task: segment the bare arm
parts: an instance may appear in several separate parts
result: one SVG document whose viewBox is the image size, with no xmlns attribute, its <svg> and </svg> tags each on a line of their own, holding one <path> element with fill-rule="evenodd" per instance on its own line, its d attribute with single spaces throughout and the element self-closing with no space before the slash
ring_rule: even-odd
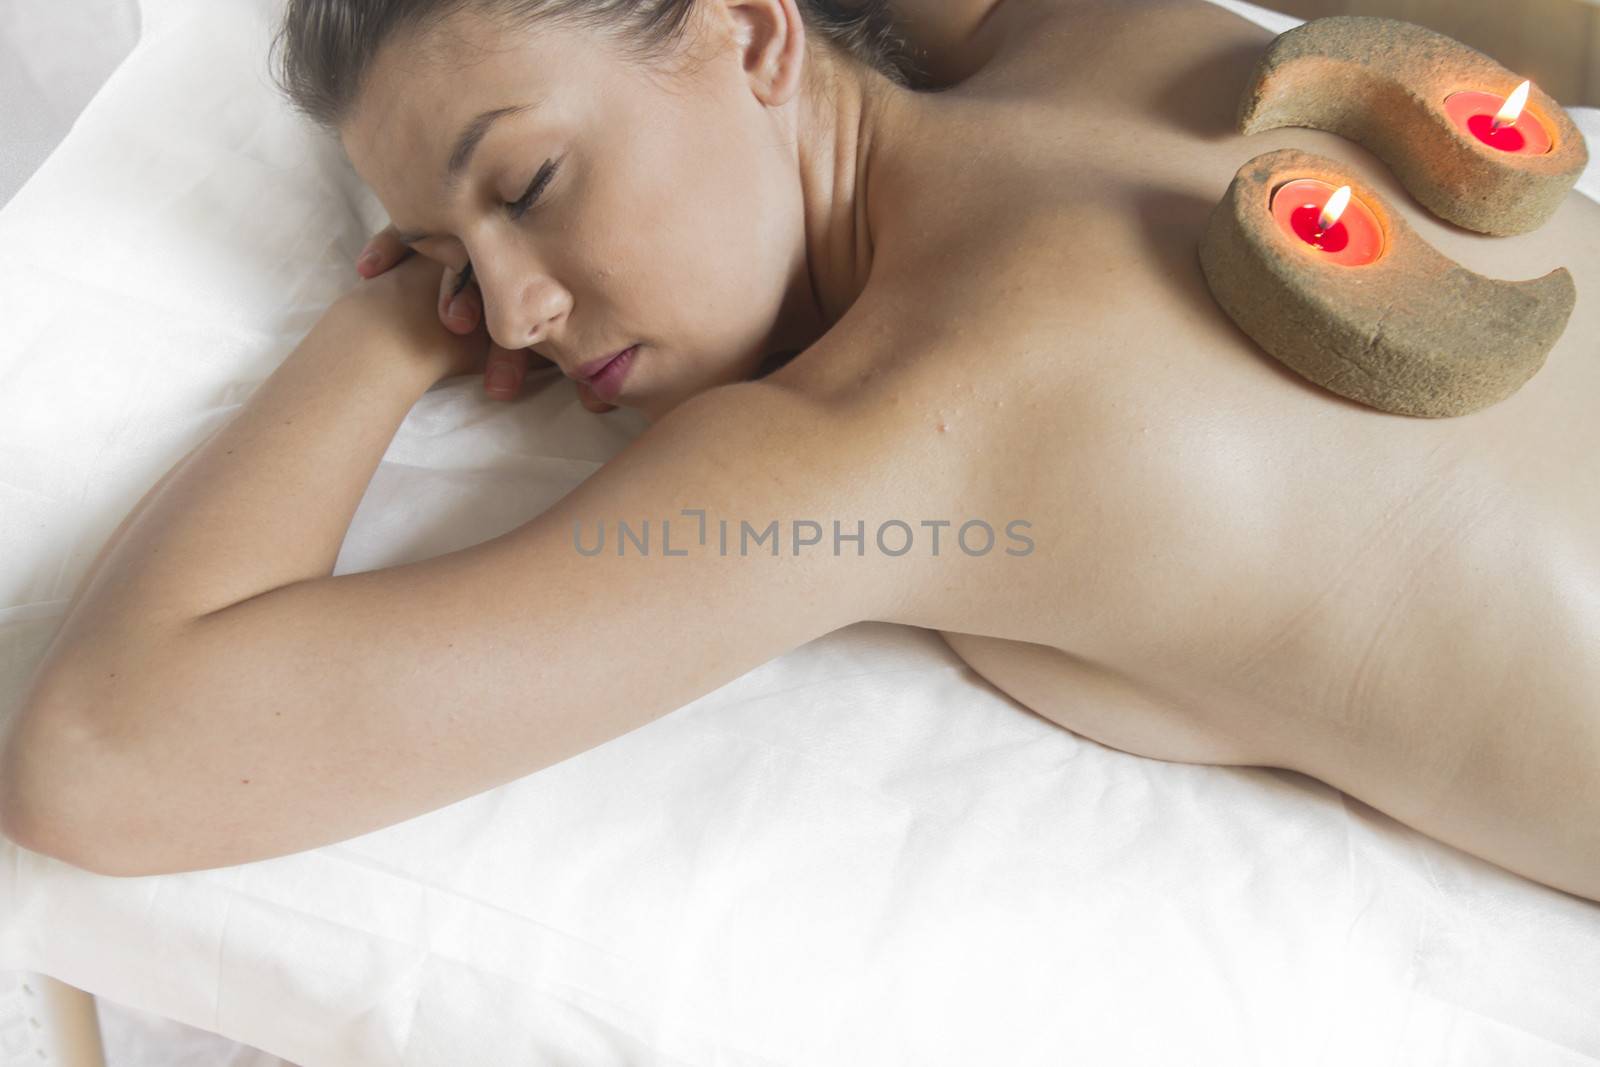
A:
<svg viewBox="0 0 1600 1067">
<path fill-rule="evenodd" d="M 0 821 L 7 835 L 36 850 L 48 839 L 58 839 L 67 809 L 38 801 L 61 781 L 64 766 L 81 762 L 95 737 L 131 702 L 126 686 L 138 684 L 155 653 L 190 617 L 272 587 L 330 573 L 352 515 L 399 421 L 434 380 L 395 351 L 385 351 L 383 335 L 345 329 L 343 320 L 328 315 L 229 423 L 206 439 L 149 490 L 104 546 L 75 592 L 65 617 L 0 741 Z M 94 701 L 81 698 L 86 677 L 93 679 Z M 74 802 L 89 802 L 89 790 L 74 790 Z"/>
<path fill-rule="evenodd" d="M 413 564 L 354 574 L 303 578 L 165 627 L 137 656 L 81 650 L 69 700 L 54 710 L 101 716 L 92 745 L 38 749 L 60 760 L 34 797 L 31 847 L 110 875 L 170 873 L 254 861 L 335 842 L 419 815 L 562 761 L 656 719 L 800 644 L 887 609 L 881 567 L 818 547 L 797 557 L 787 527 L 798 517 L 873 518 L 880 495 L 850 463 L 855 445 L 815 403 L 759 382 L 726 386 L 686 401 L 555 506 L 516 530 L 467 549 Z M 618 553 L 620 520 L 649 529 L 649 555 Z M 759 531 L 776 520 L 782 537 L 741 552 L 740 521 Z M 309 451 L 320 434 L 279 438 L 280 449 Z M 579 553 L 576 522 L 588 547 L 605 526 L 605 552 Z M 684 509 L 705 509 L 705 542 Z M 721 551 L 719 519 L 728 521 L 727 551 Z M 661 540 L 666 519 L 672 519 L 670 549 Z"/>
</svg>

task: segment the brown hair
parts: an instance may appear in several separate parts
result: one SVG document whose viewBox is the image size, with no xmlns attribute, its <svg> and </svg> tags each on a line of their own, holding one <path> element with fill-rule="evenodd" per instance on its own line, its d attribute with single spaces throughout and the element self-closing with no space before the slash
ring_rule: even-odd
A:
<svg viewBox="0 0 1600 1067">
<path fill-rule="evenodd" d="M 603 32 L 631 58 L 651 65 L 675 52 L 699 0 L 288 0 L 286 12 L 270 51 L 283 47 L 281 62 L 273 64 L 273 79 L 295 109 L 325 129 L 336 129 L 347 117 L 380 46 L 403 30 L 425 31 L 464 9 L 498 19 L 509 28 L 529 29 L 542 22 L 558 22 Z M 911 57 L 909 44 L 894 25 L 887 0 L 796 0 L 808 33 L 840 56 L 875 70 L 897 85 L 910 88 L 921 75 Z"/>
</svg>

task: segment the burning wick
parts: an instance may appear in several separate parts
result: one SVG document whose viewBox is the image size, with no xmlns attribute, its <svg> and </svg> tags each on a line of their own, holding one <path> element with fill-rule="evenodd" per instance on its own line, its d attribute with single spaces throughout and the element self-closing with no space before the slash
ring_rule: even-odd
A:
<svg viewBox="0 0 1600 1067">
<path fill-rule="evenodd" d="M 1298 238 L 1328 262 L 1343 266 L 1359 266 L 1374 262 L 1382 254 L 1383 238 L 1381 225 L 1370 209 L 1354 196 L 1350 185 L 1334 186 L 1330 183 L 1315 179 L 1294 179 L 1279 187 L 1273 195 L 1268 209 L 1285 233 Z"/>
<path fill-rule="evenodd" d="M 1351 187 L 1347 185 L 1342 185 L 1331 195 L 1318 216 L 1317 229 L 1318 236 L 1332 229 L 1346 210 L 1351 197 Z"/>
<path fill-rule="evenodd" d="M 1497 130 L 1504 126 L 1514 125 L 1524 109 L 1529 94 L 1531 82 L 1525 79 L 1507 98 L 1492 120 L 1491 128 Z"/>
<path fill-rule="evenodd" d="M 1486 145 L 1511 155 L 1543 155 L 1552 149 L 1551 135 L 1535 114 L 1526 110 L 1531 93 L 1531 81 L 1525 80 L 1503 99 L 1497 94 L 1469 90 L 1452 93 L 1443 101 L 1446 114 L 1456 127 Z"/>
</svg>

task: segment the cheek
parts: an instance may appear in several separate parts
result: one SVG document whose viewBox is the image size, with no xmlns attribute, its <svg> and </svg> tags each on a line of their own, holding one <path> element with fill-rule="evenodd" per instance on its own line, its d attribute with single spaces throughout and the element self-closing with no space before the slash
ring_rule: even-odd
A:
<svg viewBox="0 0 1600 1067">
<path fill-rule="evenodd" d="M 671 301 L 674 312 L 718 349 L 741 343 L 750 323 L 770 316 L 774 291 L 782 288 L 780 229 L 775 227 L 762 199 L 748 184 L 703 177 L 693 195 L 676 197 L 666 208 L 672 224 L 660 228 L 654 243 L 654 265 L 647 265 L 659 297 Z"/>
<path fill-rule="evenodd" d="M 715 350 L 744 344 L 750 330 L 769 320 L 781 303 L 790 268 L 804 247 L 795 166 L 771 129 L 758 136 L 742 112 L 722 117 L 696 112 L 638 129 L 611 165 L 592 178 L 594 215 L 582 232 L 599 235 L 586 243 L 598 260 L 593 276 L 602 279 L 605 300 L 636 320 L 636 329 L 666 337 L 701 339 Z"/>
</svg>

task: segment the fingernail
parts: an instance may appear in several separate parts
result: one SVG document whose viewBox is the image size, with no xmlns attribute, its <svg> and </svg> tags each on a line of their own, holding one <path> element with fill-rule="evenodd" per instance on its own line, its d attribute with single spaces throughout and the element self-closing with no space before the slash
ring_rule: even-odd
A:
<svg viewBox="0 0 1600 1067">
<path fill-rule="evenodd" d="M 513 368 L 503 365 L 498 365 L 490 370 L 487 382 L 488 389 L 492 391 L 513 391 L 516 387 L 516 373 Z"/>
<path fill-rule="evenodd" d="M 358 272 L 365 273 L 370 270 L 375 269 L 381 259 L 380 255 L 374 251 L 367 251 L 362 254 L 357 262 L 357 266 Z"/>
<path fill-rule="evenodd" d="M 465 325 L 473 324 L 475 316 L 473 304 L 470 298 L 463 294 L 458 294 L 453 299 L 448 309 L 447 316 Z"/>
</svg>

